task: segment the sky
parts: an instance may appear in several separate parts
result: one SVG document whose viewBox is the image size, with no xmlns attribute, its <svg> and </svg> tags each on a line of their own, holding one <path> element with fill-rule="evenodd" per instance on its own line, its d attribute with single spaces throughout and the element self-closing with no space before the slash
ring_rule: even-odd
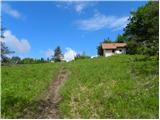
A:
<svg viewBox="0 0 160 120">
<path fill-rule="evenodd" d="M 90 56 L 95 56 L 97 53 L 97 47 L 104 39 L 109 37 L 113 42 L 118 34 L 122 34 L 124 28 L 128 22 L 128 18 L 131 16 L 130 11 L 135 11 L 139 7 L 147 3 L 145 0 L 140 2 L 136 1 L 122 1 L 124 2 L 116 1 L 98 1 L 94 2 L 86 1 L 65 1 L 61 2 L 55 1 L 50 1 L 46 2 L 44 1 L 38 2 L 32 1 L 24 2 L 20 1 L 10 2 L 2 2 L 2 25 L 6 28 L 4 33 L 6 45 L 15 52 L 12 56 L 19 56 L 22 58 L 26 57 L 39 58 L 43 57 L 44 58 L 51 57 L 54 53 L 54 49 L 58 46 L 60 46 L 65 57 L 68 61 L 70 59 L 78 53 L 85 53 Z"/>
</svg>

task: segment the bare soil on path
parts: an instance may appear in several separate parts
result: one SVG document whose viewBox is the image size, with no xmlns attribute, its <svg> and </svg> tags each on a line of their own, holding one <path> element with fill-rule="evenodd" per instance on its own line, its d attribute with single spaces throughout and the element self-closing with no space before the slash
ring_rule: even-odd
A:
<svg viewBox="0 0 160 120">
<path fill-rule="evenodd" d="M 62 67 L 61 67 L 57 76 L 56 80 L 53 80 L 53 81 L 49 87 L 47 91 L 42 97 L 42 100 L 39 101 L 36 106 L 36 109 L 38 109 L 38 113 L 34 113 L 30 111 L 30 112 L 27 110 L 28 111 L 26 115 L 25 114 L 25 118 L 29 118 L 44 119 L 56 119 L 60 118 L 59 112 L 58 108 L 60 100 L 61 100 L 61 96 L 59 94 L 59 90 L 60 88 L 63 84 L 65 80 L 67 80 L 68 77 L 70 73 L 69 72 L 66 68 Z"/>
</svg>

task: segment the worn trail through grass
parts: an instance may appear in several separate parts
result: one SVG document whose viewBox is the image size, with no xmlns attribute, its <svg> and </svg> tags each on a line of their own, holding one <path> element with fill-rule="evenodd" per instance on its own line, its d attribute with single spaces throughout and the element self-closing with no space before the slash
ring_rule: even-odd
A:
<svg viewBox="0 0 160 120">
<path fill-rule="evenodd" d="M 47 104 L 41 108 L 43 109 L 42 112 L 38 115 L 41 115 L 37 118 L 50 118 L 48 119 L 53 118 L 51 119 L 56 118 L 60 118 L 58 110 L 58 105 L 61 99 L 61 96 L 59 94 L 59 90 L 61 86 L 62 84 L 63 86 L 64 81 L 67 80 L 69 73 L 69 71 L 63 67 L 62 67 L 59 72 L 56 81 L 55 79 L 49 87 L 47 92 L 44 97 L 45 97 L 45 101 L 49 104 Z"/>
<path fill-rule="evenodd" d="M 61 96 L 59 94 L 59 90 L 60 88 L 63 84 L 65 80 L 67 80 L 69 74 L 70 74 L 68 70 L 62 66 L 60 69 L 58 74 L 56 80 L 53 80 L 53 81 L 46 92 L 42 97 L 42 99 L 39 103 L 37 107 L 38 107 L 38 112 L 39 110 L 38 114 L 34 115 L 34 118 L 45 119 L 55 119 L 60 118 L 59 113 L 58 106 L 61 99 Z M 30 117 L 33 115 L 28 115 L 24 118 Z"/>
</svg>

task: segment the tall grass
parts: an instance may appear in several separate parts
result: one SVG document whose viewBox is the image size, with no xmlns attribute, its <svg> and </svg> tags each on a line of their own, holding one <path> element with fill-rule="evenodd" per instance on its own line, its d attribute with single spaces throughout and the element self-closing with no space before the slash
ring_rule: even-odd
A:
<svg viewBox="0 0 160 120">
<path fill-rule="evenodd" d="M 135 55 L 134 56 L 128 55 L 117 55 L 112 57 L 104 58 L 100 58 L 81 60 L 73 61 L 64 65 L 72 72 L 69 78 L 65 83 L 60 92 L 63 97 L 63 99 L 60 104 L 60 110 L 62 118 L 158 118 L 158 110 L 159 106 L 158 99 L 158 60 L 153 57 L 151 58 L 143 56 Z"/>
<path fill-rule="evenodd" d="M 46 90 L 52 80 L 54 80 L 58 71 L 59 67 L 59 64 L 28 64 L 24 65 L 8 66 L 3 66 L 1 71 L 2 73 L 2 82 L 1 80 L 2 86 L 2 94 L 1 98 L 2 100 L 1 107 L 2 109 L 1 110 L 2 118 L 16 118 L 23 117 L 24 112 L 25 108 L 26 108 L 39 99 L 40 95 Z"/>
<path fill-rule="evenodd" d="M 158 118 L 158 110 L 159 106 L 158 99 L 159 92 L 158 91 L 158 71 L 158 60 L 154 57 L 150 57 L 135 55 L 117 55 L 106 58 L 102 57 L 91 59 L 78 60 L 63 64 L 64 67 L 68 69 L 71 73 L 69 77 L 62 86 L 59 93 L 63 96 L 59 106 L 59 111 L 62 118 Z M 50 63 L 48 64 L 34 64 L 11 66 L 3 66 L 1 71 L 2 73 L 2 87 L 2 99 L 1 108 L 2 118 L 23 118 L 24 112 L 26 108 L 34 106 L 32 110 L 37 107 L 34 103 L 39 100 L 42 94 L 44 94 L 52 80 L 56 77 L 60 67 L 60 64 L 54 64 Z"/>
</svg>

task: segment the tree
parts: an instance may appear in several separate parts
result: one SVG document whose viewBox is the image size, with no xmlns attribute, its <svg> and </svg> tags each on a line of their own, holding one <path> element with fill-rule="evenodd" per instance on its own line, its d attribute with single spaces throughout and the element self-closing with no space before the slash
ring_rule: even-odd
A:
<svg viewBox="0 0 160 120">
<path fill-rule="evenodd" d="M 77 54 L 75 58 L 75 60 L 80 59 L 87 59 L 91 57 L 85 54 L 87 53 L 83 52 L 82 54 Z"/>
<path fill-rule="evenodd" d="M 126 37 L 123 35 L 121 35 L 119 34 L 116 39 L 115 42 L 118 43 L 124 43 L 126 41 Z"/>
<path fill-rule="evenodd" d="M 4 41 L 5 37 L 4 34 L 4 30 L 5 30 L 2 25 L 2 16 L 1 19 L 1 30 L 0 28 L 1 32 L 0 39 L 1 37 L 0 41 L 1 47 L 1 61 L 2 65 L 4 63 L 9 63 L 9 60 L 7 56 L 9 54 L 14 53 L 14 51 L 10 51 L 8 47 L 6 46 Z"/>
<path fill-rule="evenodd" d="M 44 58 L 41 58 L 40 60 L 42 63 L 45 62 Z"/>
<path fill-rule="evenodd" d="M 103 43 L 114 43 L 110 40 L 109 36 L 107 39 L 104 39 Z"/>
<path fill-rule="evenodd" d="M 139 52 L 137 52 L 138 45 L 136 41 L 134 40 L 130 40 L 132 41 L 128 41 L 127 46 L 128 46 L 127 49 L 127 53 L 128 53 L 132 55 Z"/>
<path fill-rule="evenodd" d="M 5 63 L 9 63 L 9 61 L 7 60 L 9 60 L 7 55 L 15 52 L 9 50 L 9 49 L 2 40 L 1 42 L 0 40 L 1 46 L 1 60 L 2 64 Z"/>
<path fill-rule="evenodd" d="M 48 56 L 47 58 L 47 62 L 50 62 L 50 58 Z"/>
<path fill-rule="evenodd" d="M 11 59 L 11 63 L 14 64 L 19 64 L 21 62 L 21 58 L 17 56 L 13 56 Z"/>
<path fill-rule="evenodd" d="M 158 55 L 159 53 L 159 32 L 159 6 L 158 1 L 150 1 L 145 5 L 141 7 L 139 7 L 137 11 L 131 11 L 132 17 L 129 18 L 129 24 L 126 26 L 124 35 L 126 36 L 128 45 L 129 53 L 133 54 L 137 54 L 154 55 Z"/>
<path fill-rule="evenodd" d="M 99 46 L 97 46 L 97 53 L 99 56 L 103 56 L 103 53 L 102 44 L 99 44 Z"/>
<path fill-rule="evenodd" d="M 54 60 L 56 62 L 60 62 L 61 60 L 62 55 L 61 50 L 62 49 L 58 46 L 54 51 L 53 61 Z"/>
<path fill-rule="evenodd" d="M 35 60 L 32 58 L 26 58 L 22 59 L 21 63 L 24 64 L 31 64 L 35 63 Z"/>
</svg>

